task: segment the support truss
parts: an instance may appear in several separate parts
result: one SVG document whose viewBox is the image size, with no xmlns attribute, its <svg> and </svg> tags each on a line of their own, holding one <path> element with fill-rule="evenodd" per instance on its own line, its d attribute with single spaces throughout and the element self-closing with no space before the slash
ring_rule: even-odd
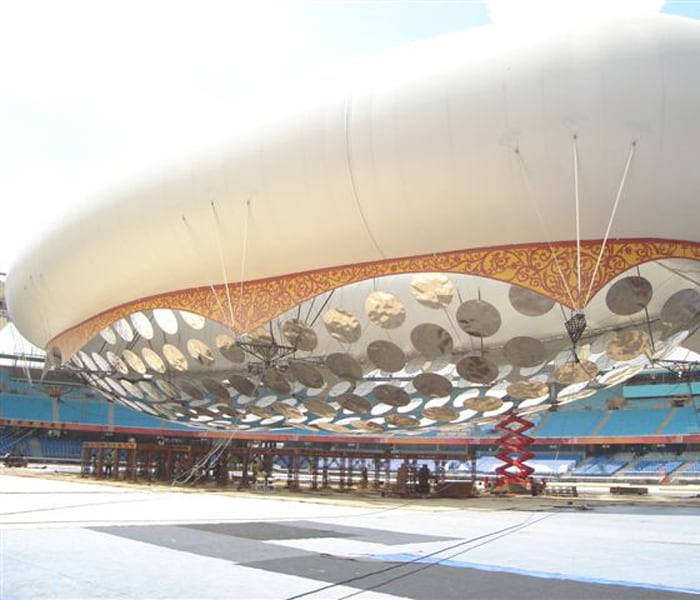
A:
<svg viewBox="0 0 700 600">
<path fill-rule="evenodd" d="M 504 464 L 497 467 L 495 471 L 499 478 L 499 483 L 507 484 L 514 483 L 526 485 L 530 476 L 534 473 L 534 469 L 525 463 L 536 455 L 527 449 L 533 443 L 534 439 L 524 433 L 532 428 L 534 424 L 521 416 L 512 414 L 497 424 L 497 429 L 505 433 L 498 439 L 499 451 L 496 456 Z M 511 468 L 515 466 L 515 472 Z"/>
</svg>

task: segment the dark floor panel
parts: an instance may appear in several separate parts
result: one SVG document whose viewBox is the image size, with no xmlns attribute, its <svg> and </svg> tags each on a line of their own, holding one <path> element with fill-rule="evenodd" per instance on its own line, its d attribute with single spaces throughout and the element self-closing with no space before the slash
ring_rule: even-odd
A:
<svg viewBox="0 0 700 600">
<path fill-rule="evenodd" d="M 184 527 L 190 529 L 255 540 L 286 540 L 320 538 L 341 538 L 352 537 L 353 534 L 340 533 L 321 524 L 315 524 L 311 526 L 295 524 L 293 525 L 270 522 L 246 522 L 242 523 L 214 523 L 185 525 Z"/>
<path fill-rule="evenodd" d="M 550 579 L 464 568 L 456 568 L 434 565 L 377 562 L 342 558 L 329 555 L 318 555 L 310 557 L 288 558 L 242 563 L 246 566 L 266 571 L 300 576 L 330 583 L 420 600 L 502 600 L 506 598 L 517 598 L 521 600 L 540 600 L 544 599 L 571 600 L 664 600 L 698 599 L 696 595 L 611 585 L 603 585 L 556 579 Z M 320 583 L 319 588 L 331 587 Z"/>
<path fill-rule="evenodd" d="M 190 527 L 176 526 L 115 526 L 107 527 L 89 528 L 93 531 L 122 537 L 171 549 L 229 561 L 239 563 L 254 560 L 266 560 L 275 558 L 316 556 L 316 554 L 302 550 L 273 544 L 267 544 L 257 540 L 221 535 L 215 532 L 199 531 Z"/>
</svg>

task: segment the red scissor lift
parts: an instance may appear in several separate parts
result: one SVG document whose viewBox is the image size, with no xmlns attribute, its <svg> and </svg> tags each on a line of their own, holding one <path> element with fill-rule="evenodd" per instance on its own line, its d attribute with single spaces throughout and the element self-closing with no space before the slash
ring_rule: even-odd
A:
<svg viewBox="0 0 700 600">
<path fill-rule="evenodd" d="M 534 424 L 521 416 L 511 414 L 499 423 L 496 428 L 504 434 L 498 439 L 499 451 L 495 456 L 504 463 L 494 470 L 498 476 L 497 488 L 528 488 L 530 484 L 530 479 L 535 470 L 525 463 L 536 456 L 527 448 L 533 443 L 534 439 L 524 433 L 532 428 Z"/>
</svg>

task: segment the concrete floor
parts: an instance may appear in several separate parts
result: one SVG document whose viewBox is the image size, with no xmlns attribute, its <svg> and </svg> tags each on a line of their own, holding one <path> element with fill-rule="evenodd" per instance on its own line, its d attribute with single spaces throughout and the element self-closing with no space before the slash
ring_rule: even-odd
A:
<svg viewBox="0 0 700 600">
<path fill-rule="evenodd" d="M 609 504 L 539 498 L 433 501 L 297 495 L 208 492 L 48 478 L 0 469 L 0 599 L 27 598 L 329 598 L 493 599 L 508 598 L 600 599 L 605 598 L 686 598 L 700 594 L 700 503 L 689 499 L 682 507 L 671 501 Z"/>
</svg>

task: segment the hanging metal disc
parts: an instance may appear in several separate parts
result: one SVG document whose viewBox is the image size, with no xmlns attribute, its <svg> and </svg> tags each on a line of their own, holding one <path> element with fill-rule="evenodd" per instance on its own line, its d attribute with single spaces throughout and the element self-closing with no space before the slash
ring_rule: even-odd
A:
<svg viewBox="0 0 700 600">
<path fill-rule="evenodd" d="M 628 329 L 617 333 L 613 339 L 606 345 L 606 352 L 613 360 L 622 361 L 631 360 L 646 352 L 650 352 L 650 340 L 648 334 L 644 331 L 640 329 Z"/>
<path fill-rule="evenodd" d="M 183 392 L 193 400 L 204 400 L 204 394 L 200 388 L 193 383 L 189 381 L 181 379 L 177 381 L 177 385 L 180 389 Z"/>
<path fill-rule="evenodd" d="M 544 344 L 540 341 L 532 337 L 526 336 L 518 336 L 512 338 L 505 344 L 503 349 L 506 360 L 512 364 L 519 367 L 528 368 L 534 367 L 543 363 L 546 358 L 546 350 Z"/>
<path fill-rule="evenodd" d="M 365 421 L 360 419 L 356 419 L 349 422 L 350 425 L 356 428 L 367 432 L 374 433 L 378 433 L 383 432 L 385 428 L 381 424 L 371 421 Z"/>
<path fill-rule="evenodd" d="M 406 365 L 406 358 L 404 352 L 395 344 L 391 342 L 383 340 L 377 340 L 370 343 L 367 347 L 367 357 L 374 365 L 382 371 L 389 373 L 394 373 L 399 371 Z"/>
<path fill-rule="evenodd" d="M 565 385 L 569 385 L 589 381 L 597 375 L 599 370 L 596 364 L 590 361 L 572 361 L 563 364 L 555 369 L 553 376 L 554 380 L 559 383 Z"/>
<path fill-rule="evenodd" d="M 393 414 L 385 416 L 385 421 L 391 425 L 398 427 L 405 428 L 410 428 L 417 427 L 421 424 L 417 419 L 413 417 L 408 415 L 398 414 Z"/>
<path fill-rule="evenodd" d="M 311 352 L 317 347 L 318 339 L 316 334 L 310 326 L 306 323 L 297 319 L 292 319 L 285 322 L 282 327 L 283 334 L 288 343 L 299 350 L 307 352 Z"/>
<path fill-rule="evenodd" d="M 281 371 L 274 367 L 268 367 L 263 372 L 261 379 L 262 383 L 268 388 L 280 394 L 285 395 L 291 393 L 291 386 Z"/>
<path fill-rule="evenodd" d="M 229 385 L 235 389 L 238 393 L 248 397 L 252 397 L 256 395 L 256 385 L 249 379 L 241 375 L 233 373 L 228 376 Z"/>
<path fill-rule="evenodd" d="M 470 335 L 478 337 L 488 337 L 496 333 L 499 329 L 501 325 L 501 317 L 497 309 L 491 304 L 482 300 L 470 300 L 463 303 L 457 310 L 457 322 L 461 329 Z"/>
<path fill-rule="evenodd" d="M 447 307 L 451 303 L 454 293 L 454 286 L 449 277 L 443 274 L 435 273 L 422 273 L 414 276 L 411 281 L 411 291 L 415 299 L 421 304 L 430 308 L 438 309 Z"/>
<path fill-rule="evenodd" d="M 493 396 L 482 396 L 480 397 L 466 399 L 463 403 L 464 407 L 473 410 L 481 412 L 486 412 L 499 409 L 504 403 L 501 398 Z"/>
<path fill-rule="evenodd" d="M 381 384 L 374 388 L 373 393 L 375 397 L 378 401 L 391 406 L 398 407 L 405 406 L 410 403 L 410 395 L 403 389 L 397 386 L 389 384 Z"/>
<path fill-rule="evenodd" d="M 534 317 L 543 315 L 550 311 L 555 303 L 552 299 L 548 298 L 528 289 L 511 285 L 509 289 L 509 299 L 511 304 L 515 310 L 524 315 Z"/>
<path fill-rule="evenodd" d="M 441 406 L 439 407 L 435 407 L 425 408 L 423 411 L 423 417 L 437 421 L 452 421 L 457 420 L 460 416 L 460 412 L 450 407 Z"/>
<path fill-rule="evenodd" d="M 337 410 L 326 401 L 320 398 L 305 398 L 302 402 L 308 411 L 324 418 L 331 418 L 336 416 Z"/>
<path fill-rule="evenodd" d="M 230 400 L 230 395 L 228 389 L 216 380 L 209 378 L 202 378 L 201 381 L 202 386 L 211 394 L 220 399 L 226 400 Z"/>
<path fill-rule="evenodd" d="M 245 362 L 245 351 L 239 346 L 238 346 L 232 338 L 223 334 L 221 334 L 216 337 L 215 343 L 221 354 L 228 360 L 233 363 L 238 364 Z"/>
<path fill-rule="evenodd" d="M 290 370 L 293 376 L 298 382 L 307 387 L 317 389 L 323 387 L 325 383 L 322 373 L 318 369 L 311 365 L 301 362 L 294 361 L 290 363 Z"/>
<path fill-rule="evenodd" d="M 507 388 L 507 394 L 513 398 L 519 400 L 525 400 L 538 398 L 546 395 L 550 392 L 547 384 L 536 380 L 527 380 L 525 381 L 520 381 L 510 384 Z"/>
<path fill-rule="evenodd" d="M 365 303 L 365 310 L 367 315 L 371 322 L 380 327 L 386 329 L 394 329 L 402 325 L 406 317 L 405 309 L 399 299 L 392 294 L 385 292 L 377 291 L 369 294 Z"/>
<path fill-rule="evenodd" d="M 450 381 L 443 376 L 433 373 L 421 373 L 413 378 L 413 384 L 418 392 L 424 396 L 433 397 L 440 397 L 449 395 L 452 390 L 452 385 Z"/>
<path fill-rule="evenodd" d="M 287 419 L 301 419 L 304 417 L 304 413 L 299 409 L 295 407 L 290 406 L 283 402 L 276 402 L 269 406 L 275 413 L 283 415 Z"/>
<path fill-rule="evenodd" d="M 620 315 L 632 315 L 646 307 L 652 298 L 653 291 L 652 284 L 645 278 L 638 276 L 630 276 L 622 279 L 613 284 L 609 289 L 606 295 L 606 303 L 611 312 Z"/>
<path fill-rule="evenodd" d="M 160 378 L 155 378 L 154 381 L 155 385 L 167 396 L 171 398 L 179 399 L 180 395 L 180 392 L 176 386 L 170 382 L 164 379 Z"/>
<path fill-rule="evenodd" d="M 487 384 L 493 381 L 498 375 L 499 370 L 496 364 L 480 356 L 468 356 L 459 360 L 456 365 L 457 373 L 464 379 L 474 383 Z"/>
<path fill-rule="evenodd" d="M 438 325 L 430 323 L 423 323 L 416 326 L 411 332 L 410 336 L 412 344 L 417 351 L 423 355 L 426 359 L 430 360 L 451 355 L 453 350 L 453 340 L 450 334 L 445 329 Z"/>
<path fill-rule="evenodd" d="M 348 354 L 342 353 L 334 353 L 327 356 L 326 361 L 326 365 L 329 370 L 337 376 L 342 379 L 354 381 L 362 378 L 363 372 L 361 365 L 352 357 Z"/>
<path fill-rule="evenodd" d="M 122 356 L 124 360 L 132 370 L 141 375 L 145 374 L 147 369 L 144 363 L 140 357 L 134 352 L 128 349 L 126 349 L 122 352 Z"/>
<path fill-rule="evenodd" d="M 673 293 L 664 304 L 661 310 L 660 316 L 665 336 L 678 330 L 693 325 L 700 315 L 700 292 L 692 288 L 687 288 Z"/>
<path fill-rule="evenodd" d="M 172 368 L 177 371 L 186 371 L 188 368 L 188 362 L 185 356 L 176 346 L 167 343 L 163 345 L 162 351 L 165 358 Z"/>
<path fill-rule="evenodd" d="M 353 343 L 359 341 L 361 334 L 361 326 L 359 320 L 350 312 L 340 308 L 332 308 L 323 315 L 323 322 L 329 334 L 335 339 L 343 343 Z"/>
<path fill-rule="evenodd" d="M 346 410 L 360 414 L 365 414 L 370 412 L 371 408 L 371 403 L 366 399 L 351 393 L 348 393 L 338 397 L 336 401 Z"/>
<path fill-rule="evenodd" d="M 270 408 L 266 407 L 262 407 L 254 405 L 247 405 L 245 408 L 246 413 L 253 415 L 262 419 L 272 418 L 274 414 Z"/>
<path fill-rule="evenodd" d="M 210 348 L 203 342 L 197 339 L 193 338 L 187 341 L 187 349 L 189 354 L 201 365 L 205 367 L 210 367 L 214 362 L 214 357 Z"/>
</svg>

